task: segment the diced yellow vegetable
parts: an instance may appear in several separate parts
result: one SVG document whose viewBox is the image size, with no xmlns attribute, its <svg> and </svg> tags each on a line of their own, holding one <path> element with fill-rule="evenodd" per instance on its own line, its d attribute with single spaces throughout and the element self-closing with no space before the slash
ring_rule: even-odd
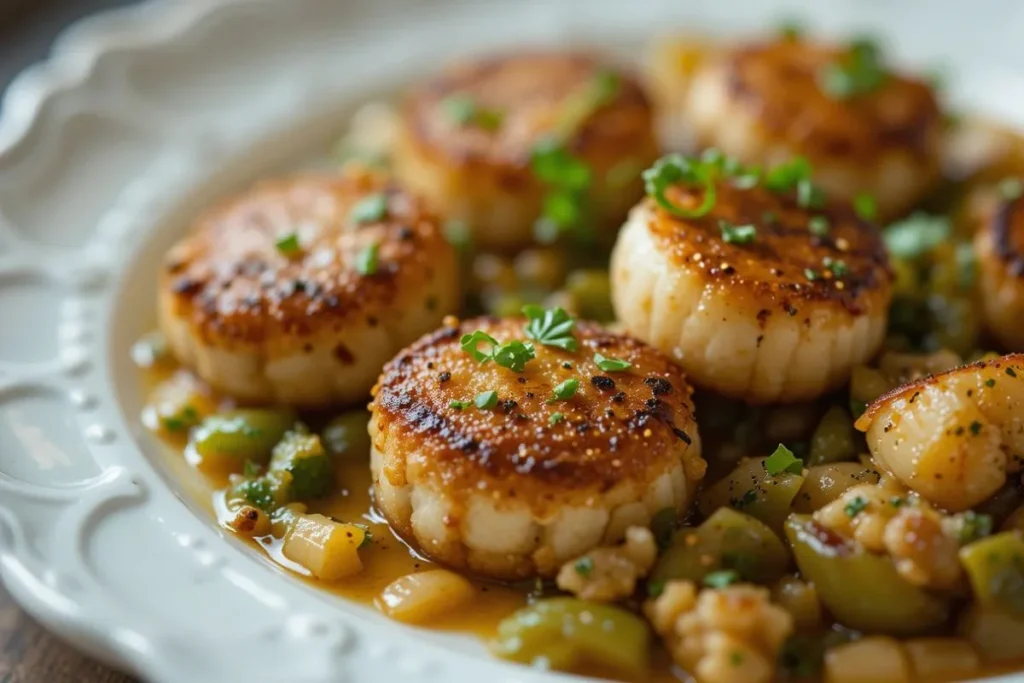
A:
<svg viewBox="0 0 1024 683">
<path fill-rule="evenodd" d="M 764 524 L 750 516 L 725 507 L 717 510 L 697 528 L 686 528 L 676 531 L 666 549 L 659 558 L 650 577 L 651 583 L 655 585 L 677 579 L 689 580 L 699 584 L 707 574 L 724 569 L 737 571 L 743 579 L 764 583 L 774 581 L 785 572 L 790 563 L 789 555 L 778 536 Z"/>
<path fill-rule="evenodd" d="M 702 514 L 708 516 L 719 508 L 731 507 L 757 519 L 779 532 L 804 481 L 803 475 L 786 472 L 775 475 L 768 474 L 761 458 L 746 458 L 727 476 L 704 491 L 697 504 Z"/>
<path fill-rule="evenodd" d="M 576 670 L 585 664 L 609 670 L 630 680 L 642 680 L 646 677 L 649 659 L 649 632 L 645 621 L 636 615 L 616 607 L 570 598 L 552 598 L 539 600 L 502 621 L 498 629 L 498 636 L 492 643 L 492 650 L 497 656 L 519 662 L 564 671 Z"/>
<path fill-rule="evenodd" d="M 840 497 L 848 489 L 861 483 L 878 483 L 880 476 L 878 471 L 859 462 L 839 462 L 811 467 L 806 471 L 804 483 L 794 502 L 794 510 L 803 513 L 814 512 Z"/>
<path fill-rule="evenodd" d="M 968 574 L 976 599 L 982 605 L 1000 608 L 1024 618 L 1024 534 L 1014 531 L 1000 533 L 971 543 L 960 550 L 960 560 Z"/>
<path fill-rule="evenodd" d="M 860 630 L 898 635 L 911 635 L 927 631 L 944 623 L 948 613 L 948 603 L 939 597 L 911 584 L 900 576 L 890 558 L 869 553 L 856 542 L 845 540 L 806 516 L 793 514 L 786 523 L 786 533 L 802 576 L 814 584 L 820 599 L 838 621 L 848 627 Z"/>
<path fill-rule="evenodd" d="M 393 619 L 408 623 L 422 624 L 430 622 L 461 607 L 470 601 L 475 595 L 475 587 L 465 578 L 449 570 L 437 569 L 404 576 L 389 584 L 382 592 L 376 602 L 379 609 Z"/>
<path fill-rule="evenodd" d="M 911 679 L 911 671 L 907 657 L 899 642 L 891 638 L 880 636 L 870 636 L 854 642 L 841 645 L 831 648 L 826 652 L 824 672 L 825 683 L 908 683 Z"/>
<path fill-rule="evenodd" d="M 362 565 L 358 552 L 366 537 L 365 530 L 355 525 L 340 523 L 319 514 L 298 514 L 287 530 L 282 550 L 285 557 L 308 569 L 316 578 L 327 581 L 337 580 L 361 571 Z"/>
<path fill-rule="evenodd" d="M 814 585 L 801 579 L 791 576 L 786 576 L 779 580 L 772 589 L 772 600 L 791 614 L 798 631 L 808 631 L 814 629 L 820 625 L 822 618 L 822 609 Z"/>
<path fill-rule="evenodd" d="M 948 637 L 910 639 L 905 642 L 904 647 L 909 659 L 913 672 L 919 680 L 960 680 L 970 678 L 978 672 L 981 666 L 981 660 L 976 650 L 965 639 Z"/>
<path fill-rule="evenodd" d="M 961 622 L 961 633 L 981 654 L 984 659 L 991 662 L 1005 662 L 1024 658 L 1024 619 L 998 607 L 991 607 L 975 604 L 969 608 Z"/>
<path fill-rule="evenodd" d="M 825 414 L 817 426 L 811 439 L 808 465 L 812 466 L 852 460 L 856 458 L 858 451 L 855 432 L 850 414 L 846 409 L 838 406 L 833 406 Z"/>
</svg>

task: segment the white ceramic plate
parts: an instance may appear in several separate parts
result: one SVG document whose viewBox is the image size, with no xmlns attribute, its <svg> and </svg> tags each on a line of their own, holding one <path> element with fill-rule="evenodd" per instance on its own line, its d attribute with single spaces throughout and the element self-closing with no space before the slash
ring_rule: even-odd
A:
<svg viewBox="0 0 1024 683">
<path fill-rule="evenodd" d="M 542 680 L 547 675 L 490 660 L 476 640 L 400 627 L 371 610 L 319 594 L 288 578 L 216 529 L 208 517 L 191 509 L 156 461 L 157 446 L 138 424 L 141 388 L 127 352 L 132 341 L 153 325 L 155 263 L 194 211 L 217 196 L 322 150 L 344 126 L 347 110 L 368 94 L 384 91 L 458 54 L 522 43 L 607 42 L 632 55 L 644 34 L 669 27 L 726 32 L 770 28 L 781 16 L 799 16 L 828 33 L 867 30 L 889 36 L 901 61 L 952 67 L 954 97 L 980 111 L 1024 123 L 1024 46 L 1017 31 L 1024 25 L 1024 4 L 1013 1 L 818 0 L 809 7 L 782 1 L 582 0 L 180 0 L 147 4 L 84 21 L 64 34 L 49 61 L 25 73 L 7 92 L 0 121 L 0 576 L 19 602 L 45 624 L 89 651 L 154 681 L 229 683 L 428 680 L 456 683 Z"/>
</svg>

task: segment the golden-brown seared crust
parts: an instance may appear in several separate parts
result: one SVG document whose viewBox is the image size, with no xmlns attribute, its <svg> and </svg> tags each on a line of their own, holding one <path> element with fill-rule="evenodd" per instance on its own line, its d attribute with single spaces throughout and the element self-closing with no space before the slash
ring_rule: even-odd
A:
<svg viewBox="0 0 1024 683">
<path fill-rule="evenodd" d="M 871 159 L 884 150 L 902 149 L 915 154 L 932 155 L 937 132 L 941 129 L 942 115 L 932 89 L 924 82 L 891 72 L 881 86 L 867 94 L 845 99 L 831 98 L 820 86 L 819 74 L 824 67 L 843 58 L 844 50 L 838 47 L 795 40 L 780 40 L 741 47 L 730 53 L 725 62 L 729 87 L 734 96 L 755 112 L 759 124 L 801 152 L 810 155 L 839 155 L 850 158 Z"/>
<path fill-rule="evenodd" d="M 656 350 L 637 340 L 608 332 L 595 324 L 579 323 L 576 333 L 581 347 L 575 353 L 535 343 L 536 358 L 528 362 L 521 374 L 490 362 L 482 365 L 460 348 L 460 337 L 481 328 L 500 342 L 525 338 L 522 320 L 479 318 L 441 329 L 420 339 L 386 366 L 375 390 L 371 409 L 389 435 L 389 449 L 401 448 L 410 478 L 429 477 L 446 490 L 488 490 L 498 499 L 515 500 L 534 507 L 579 502 L 629 480 L 644 486 L 679 464 L 679 453 L 697 439 L 690 388 L 678 367 Z M 629 361 L 633 367 L 623 372 L 603 372 L 593 362 L 594 353 Z M 548 403 L 555 385 L 572 378 L 579 379 L 579 389 L 572 399 Z M 695 443 L 692 458 L 683 462 L 690 482 L 702 477 L 704 466 Z M 497 407 L 482 411 L 471 404 L 476 394 L 490 390 L 498 392 Z M 451 401 L 470 401 L 470 407 L 460 410 L 450 406 Z M 558 412 L 565 418 L 551 425 L 551 416 Z"/>
<path fill-rule="evenodd" d="M 249 348 L 266 344 L 275 345 L 274 351 L 289 351 L 321 332 L 336 330 L 358 318 L 360 324 L 376 325 L 375 313 L 404 293 L 417 290 L 416 282 L 430 282 L 435 270 L 451 259 L 436 217 L 416 198 L 404 192 L 381 175 L 354 168 L 343 175 L 310 175 L 266 182 L 200 217 L 193 232 L 169 251 L 161 275 L 161 287 L 178 317 L 189 319 L 196 333 L 205 343 L 230 348 Z M 378 194 L 386 195 L 387 213 L 381 220 L 356 222 L 349 213 L 360 200 Z M 377 273 L 362 276 L 355 263 L 370 244 L 379 244 Z M 294 254 L 283 253 L 275 243 L 294 231 L 302 249 Z"/>
<path fill-rule="evenodd" d="M 1024 354 L 1008 354 L 998 358 L 980 361 L 924 377 L 897 387 L 882 395 L 869 405 L 863 414 L 855 423 L 855 428 L 866 433 L 878 415 L 895 401 L 906 398 L 913 404 L 915 394 L 928 387 L 941 385 L 948 376 L 974 370 L 978 372 L 987 371 L 1005 374 L 1011 378 L 1024 380 Z"/>
<path fill-rule="evenodd" d="M 1006 275 L 1016 278 L 1024 278 L 1024 196 L 1011 199 L 1000 198 L 990 201 L 982 219 L 980 229 L 988 231 L 987 242 L 992 252 L 1004 266 Z"/>
<path fill-rule="evenodd" d="M 410 95 L 402 111 L 406 125 L 421 153 L 437 157 L 456 167 L 486 166 L 506 171 L 508 182 L 515 182 L 518 173 L 528 170 L 532 150 L 537 143 L 558 133 L 571 107 L 569 101 L 594 87 L 596 77 L 610 70 L 592 55 L 536 51 L 532 52 L 498 55 L 458 65 Z M 642 153 L 645 160 L 652 153 L 645 148 L 653 139 L 651 104 L 634 77 L 617 72 L 618 86 L 610 100 L 567 132 L 568 150 L 598 164 L 598 159 L 624 159 Z M 453 119 L 444 102 L 451 96 L 467 97 L 481 110 L 497 114 L 500 124 L 484 127 L 473 122 L 461 123 Z"/>
<path fill-rule="evenodd" d="M 650 218 L 649 230 L 658 246 L 677 264 L 691 272 L 700 273 L 710 286 L 728 286 L 730 296 L 749 298 L 750 302 L 765 307 L 765 317 L 780 308 L 789 315 L 799 315 L 802 304 L 835 305 L 854 315 L 882 312 L 888 304 L 891 276 L 882 237 L 877 227 L 857 217 L 851 210 L 834 206 L 813 210 L 801 208 L 791 193 L 779 194 L 759 186 L 748 189 L 735 188 L 729 180 L 717 183 L 715 204 L 709 213 L 697 218 L 681 218 L 666 211 L 652 199 L 645 200 Z M 700 204 L 704 192 L 697 188 L 678 186 L 669 189 L 668 198 L 676 205 L 694 207 Z M 723 237 L 723 226 L 756 226 L 756 237 L 749 243 L 728 243 Z M 812 234 L 809 225 L 814 217 L 824 217 L 829 225 L 826 235 Z"/>
</svg>

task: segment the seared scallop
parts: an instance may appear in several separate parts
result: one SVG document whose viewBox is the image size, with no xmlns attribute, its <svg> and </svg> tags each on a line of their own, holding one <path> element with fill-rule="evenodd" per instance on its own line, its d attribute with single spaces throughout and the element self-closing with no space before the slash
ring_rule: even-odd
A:
<svg viewBox="0 0 1024 683">
<path fill-rule="evenodd" d="M 365 401 L 382 365 L 404 346 L 437 325 L 458 303 L 455 255 L 443 236 L 438 220 L 418 199 L 382 176 L 354 168 L 342 176 L 303 176 L 264 183 L 200 217 L 193 231 L 170 250 L 161 273 L 159 291 L 159 321 L 174 354 L 213 387 L 241 400 L 292 404 L 309 407 Z"/>
<path fill-rule="evenodd" d="M 975 363 L 923 378 L 897 388 L 876 400 L 856 423 L 857 429 L 866 433 L 868 445 L 875 460 L 904 484 L 930 502 L 952 511 L 962 511 L 981 503 L 1002 487 L 1010 474 L 1019 472 L 1024 464 L 1024 355 L 1016 354 Z"/>
<path fill-rule="evenodd" d="M 936 184 L 940 176 L 943 118 L 932 89 L 925 82 L 896 73 L 885 66 L 878 47 L 864 40 L 845 45 L 824 44 L 801 39 L 781 38 L 772 41 L 725 45 L 696 52 L 687 59 L 670 60 L 664 57 L 680 51 L 660 46 L 651 76 L 660 100 L 673 104 L 665 112 L 672 138 L 686 140 L 701 147 L 715 147 L 745 163 L 771 165 L 799 155 L 808 159 L 816 170 L 816 180 L 837 199 L 851 200 L 863 193 L 875 198 L 880 215 L 891 217 L 908 209 Z"/>
<path fill-rule="evenodd" d="M 974 239 L 975 251 L 979 267 L 979 285 L 981 306 L 987 328 L 1007 351 L 1024 351 L 1024 238 L 1024 178 L 1007 178 L 1000 185 L 1001 191 L 988 190 L 978 202 L 975 218 L 976 230 Z"/>
<path fill-rule="evenodd" d="M 652 347 L 588 323 L 579 323 L 570 351 L 525 338 L 523 320 L 482 318 L 451 324 L 417 341 L 384 367 L 371 404 L 371 467 L 376 504 L 395 530 L 430 557 L 456 568 L 499 579 L 554 577 L 564 562 L 595 548 L 621 541 L 630 526 L 649 526 L 654 515 L 667 508 L 683 514 L 705 469 L 688 383 L 679 368 Z"/>
<path fill-rule="evenodd" d="M 751 404 L 808 401 L 846 383 L 853 367 L 874 356 L 884 337 L 892 282 L 879 230 L 842 206 L 828 206 L 806 178 L 798 180 L 793 165 L 772 171 L 762 179 L 725 161 L 711 162 L 668 156 L 649 172 L 668 182 L 675 171 L 710 174 L 707 183 L 681 180 L 663 186 L 659 199 L 647 198 L 633 209 L 611 255 L 612 299 L 618 318 L 629 332 L 664 351 L 681 365 L 695 385 Z"/>
<path fill-rule="evenodd" d="M 393 156 L 395 172 L 406 185 L 432 200 L 446 218 L 465 222 L 476 246 L 486 249 L 514 249 L 567 234 L 582 241 L 612 237 L 624 214 L 643 192 L 637 174 L 658 155 L 650 104 L 634 78 L 584 54 L 529 52 L 494 56 L 457 65 L 410 94 L 403 109 Z"/>
</svg>

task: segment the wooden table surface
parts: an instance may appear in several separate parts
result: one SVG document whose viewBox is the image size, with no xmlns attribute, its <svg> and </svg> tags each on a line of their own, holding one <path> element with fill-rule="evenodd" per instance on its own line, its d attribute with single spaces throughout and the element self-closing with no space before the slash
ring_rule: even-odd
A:
<svg viewBox="0 0 1024 683">
<path fill-rule="evenodd" d="M 133 679 L 109 669 L 87 658 L 49 634 L 15 605 L 7 592 L 0 585 L 0 683 L 131 683 Z"/>
</svg>

